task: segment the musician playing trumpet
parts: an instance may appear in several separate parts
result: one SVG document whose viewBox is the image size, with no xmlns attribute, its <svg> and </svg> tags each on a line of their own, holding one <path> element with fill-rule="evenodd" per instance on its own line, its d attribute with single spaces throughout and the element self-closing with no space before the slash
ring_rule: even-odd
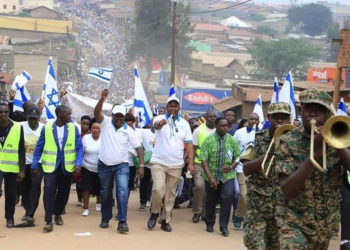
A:
<svg viewBox="0 0 350 250">
<path fill-rule="evenodd" d="M 274 170 L 274 161 L 272 158 L 274 153 L 275 143 L 271 143 L 270 152 L 268 149 L 277 128 L 282 125 L 291 123 L 291 109 L 288 103 L 281 102 L 276 103 L 271 103 L 268 107 L 268 117 L 270 124 L 269 129 L 257 132 L 255 136 L 255 159 L 244 163 L 243 170 L 245 175 L 248 176 L 247 183 L 247 204 L 244 225 L 244 244 L 249 249 L 280 249 L 278 239 L 278 230 L 275 219 L 276 189 L 278 185 L 278 180 Z M 267 159 L 268 165 L 271 160 L 271 169 L 268 174 L 265 169 L 261 168 L 264 159 Z M 263 175 L 267 174 L 267 178 Z"/>
<path fill-rule="evenodd" d="M 333 109 L 330 96 L 324 91 L 313 89 L 302 91 L 299 97 L 301 105 L 302 126 L 289 132 L 281 137 L 280 144 L 276 151 L 275 169 L 279 179 L 281 189 L 277 194 L 276 217 L 280 239 L 280 249 L 327 249 L 331 238 L 338 230 L 340 219 L 339 209 L 340 199 L 341 171 L 342 173 L 341 164 L 349 169 L 350 163 L 350 152 L 348 148 L 337 149 L 328 145 L 326 147 L 326 155 L 323 154 L 323 141 L 325 137 L 325 131 L 322 131 L 322 127 L 331 116 Z M 310 156 L 310 150 L 311 146 L 314 150 L 313 157 L 320 165 L 324 165 L 326 171 L 319 171 L 315 168 Z M 310 141 L 310 137 L 315 129 L 311 129 L 311 120 L 315 121 L 318 133 L 314 134 L 314 140 Z M 331 129 L 330 131 L 336 134 L 341 131 L 336 131 Z M 324 164 L 321 162 L 324 156 L 326 160 Z M 349 140 L 348 134 L 346 136 L 345 140 Z M 345 130 L 350 131 L 348 126 Z"/>
</svg>

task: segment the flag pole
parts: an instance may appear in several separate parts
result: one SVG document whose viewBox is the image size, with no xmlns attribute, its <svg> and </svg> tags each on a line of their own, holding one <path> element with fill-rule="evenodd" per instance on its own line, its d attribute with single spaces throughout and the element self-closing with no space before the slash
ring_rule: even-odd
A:
<svg viewBox="0 0 350 250">
<path fill-rule="evenodd" d="M 176 53 L 176 14 L 177 2 L 174 1 L 172 4 L 173 4 L 172 10 L 173 8 L 172 26 L 172 41 L 171 60 L 171 75 L 170 82 L 174 87 L 175 85 L 175 71 L 176 67 L 175 63 L 176 63 L 175 59 Z"/>
</svg>

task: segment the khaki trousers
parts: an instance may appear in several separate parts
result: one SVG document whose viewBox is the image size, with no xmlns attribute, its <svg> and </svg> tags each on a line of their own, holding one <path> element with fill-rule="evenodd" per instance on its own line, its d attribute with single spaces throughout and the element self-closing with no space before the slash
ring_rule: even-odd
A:
<svg viewBox="0 0 350 250">
<path fill-rule="evenodd" d="M 205 184 L 203 179 L 201 175 L 202 170 L 201 165 L 195 165 L 195 173 L 193 174 L 194 186 L 192 190 L 193 192 L 193 210 L 194 214 L 201 214 L 204 206 L 205 190 Z"/>
<path fill-rule="evenodd" d="M 240 190 L 240 194 L 236 212 L 235 215 L 238 217 L 244 217 L 245 212 L 246 200 L 247 189 L 246 186 L 246 178 L 244 174 L 245 173 L 237 173 L 237 177 L 239 185 Z"/>
<path fill-rule="evenodd" d="M 175 202 L 176 194 L 176 189 L 181 177 L 182 168 L 173 168 L 158 164 L 151 164 L 151 171 L 153 183 L 152 192 L 152 198 L 151 213 L 161 213 L 160 220 L 166 220 L 167 223 L 169 223 L 171 219 L 171 215 L 173 207 Z M 164 199 L 164 204 L 162 203 Z"/>
</svg>

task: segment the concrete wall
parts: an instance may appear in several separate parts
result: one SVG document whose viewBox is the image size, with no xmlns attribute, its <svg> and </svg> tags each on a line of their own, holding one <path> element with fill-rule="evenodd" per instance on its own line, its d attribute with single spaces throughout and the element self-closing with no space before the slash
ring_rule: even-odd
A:
<svg viewBox="0 0 350 250">
<path fill-rule="evenodd" d="M 18 12 L 20 8 L 19 1 L 17 0 L 0 0 L 0 13 L 5 13 Z"/>
<path fill-rule="evenodd" d="M 32 18 L 49 19 L 60 19 L 60 17 L 57 12 L 54 11 L 46 8 L 44 7 L 41 7 L 34 9 L 30 11 L 31 16 Z"/>
</svg>

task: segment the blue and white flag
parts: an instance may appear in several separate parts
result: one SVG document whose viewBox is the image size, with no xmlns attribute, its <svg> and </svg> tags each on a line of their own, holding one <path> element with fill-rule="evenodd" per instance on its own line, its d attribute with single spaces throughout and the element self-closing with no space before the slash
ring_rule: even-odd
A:
<svg viewBox="0 0 350 250">
<path fill-rule="evenodd" d="M 340 100 L 336 114 L 337 115 L 343 116 L 347 116 L 347 107 L 345 103 L 344 104 L 344 100 L 342 97 L 341 100 Z"/>
<path fill-rule="evenodd" d="M 139 121 L 139 127 L 142 127 L 150 125 L 153 115 L 148 102 L 144 89 L 142 84 L 137 66 L 135 65 L 134 73 L 135 81 L 135 85 L 134 106 L 134 115 L 138 117 Z"/>
<path fill-rule="evenodd" d="M 23 71 L 20 75 L 16 76 L 16 77 L 12 85 L 12 89 L 16 91 L 16 94 L 14 98 L 13 112 L 18 111 L 24 111 L 23 108 L 23 103 L 29 101 L 31 98 L 29 93 L 25 85 L 31 80 L 31 76 L 25 71 Z"/>
<path fill-rule="evenodd" d="M 176 93 L 175 90 L 174 85 L 171 85 L 171 87 L 169 91 L 168 98 L 171 97 L 176 97 Z"/>
<path fill-rule="evenodd" d="M 158 112 L 159 106 L 160 105 L 156 104 L 154 105 L 153 106 L 153 114 L 158 115 Z"/>
<path fill-rule="evenodd" d="M 289 104 L 291 108 L 291 116 L 293 122 L 295 118 L 296 119 L 295 97 L 294 93 L 294 89 L 292 76 L 291 72 L 288 73 L 286 77 L 282 89 L 281 87 L 281 91 L 279 93 L 279 102 L 284 102 Z"/>
<path fill-rule="evenodd" d="M 89 73 L 88 71 L 88 75 L 93 77 L 106 83 L 110 83 L 111 79 L 112 79 L 112 75 L 113 69 L 111 68 L 105 68 L 91 67 Z"/>
<path fill-rule="evenodd" d="M 278 84 L 277 77 L 275 77 L 274 82 L 274 90 L 272 98 L 271 103 L 274 103 L 279 102 L 279 89 Z"/>
<path fill-rule="evenodd" d="M 259 124 L 258 126 L 259 130 L 263 128 L 265 121 L 263 113 L 263 109 L 262 104 L 261 94 L 259 94 L 258 99 L 257 97 L 256 103 L 254 107 L 253 113 L 254 113 L 258 114 L 259 118 Z"/>
<path fill-rule="evenodd" d="M 44 106 L 43 117 L 47 118 L 48 119 L 56 119 L 55 108 L 60 104 L 58 88 L 57 87 L 57 82 L 54 70 L 52 63 L 52 57 L 50 57 L 48 63 L 47 71 L 45 79 L 45 82 L 43 86 L 42 97 L 44 100 Z"/>
</svg>

